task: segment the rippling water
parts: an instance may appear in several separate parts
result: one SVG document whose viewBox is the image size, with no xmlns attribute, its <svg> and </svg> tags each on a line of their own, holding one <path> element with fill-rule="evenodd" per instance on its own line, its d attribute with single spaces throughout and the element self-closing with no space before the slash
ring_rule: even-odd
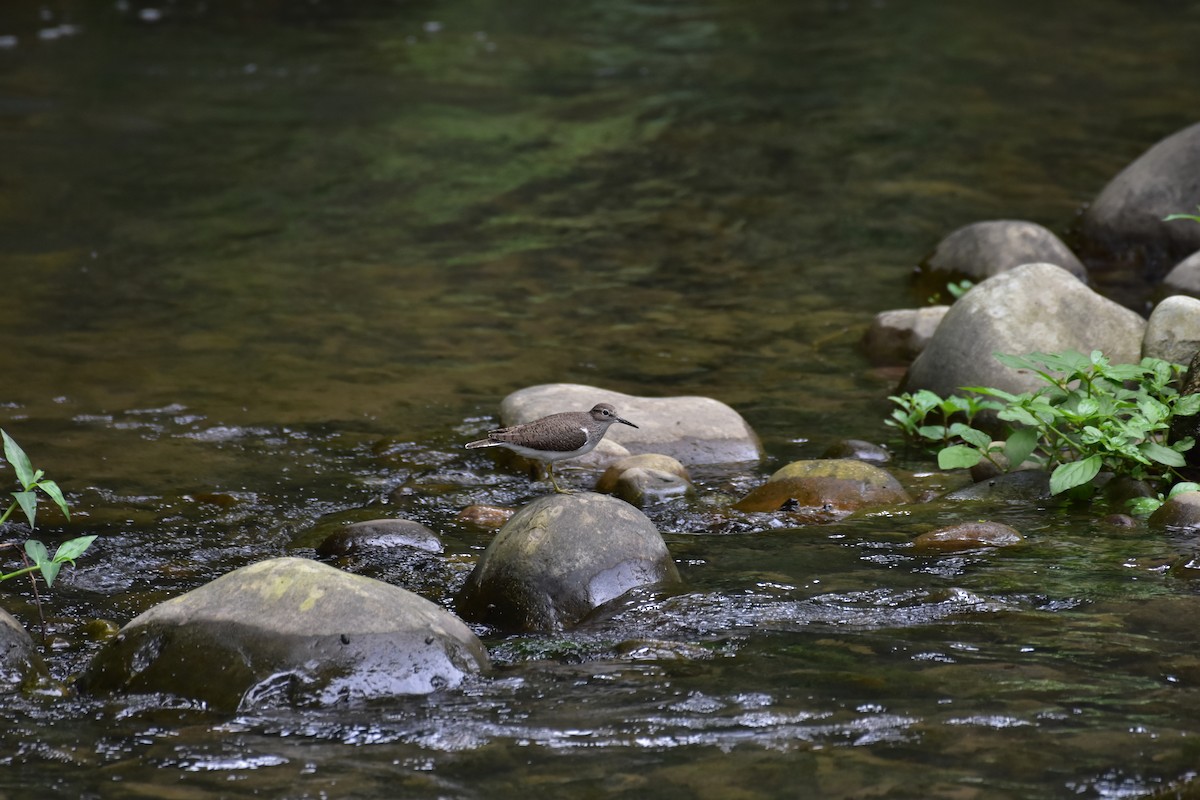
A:
<svg viewBox="0 0 1200 800">
<path fill-rule="evenodd" d="M 909 269 L 952 228 L 984 218 L 1029 218 L 1065 235 L 1079 209 L 1131 158 L 1200 114 L 1200 11 L 1194 3 L 946 4 L 919 2 L 488 3 L 12 2 L 0 9 L 0 342 L 0 422 L 69 493 L 72 521 L 45 514 L 43 538 L 97 532 L 97 544 L 45 597 L 51 673 L 66 681 L 99 647 L 82 625 L 95 617 L 118 622 L 243 564 L 291 551 L 317 521 L 359 514 L 405 515 L 435 527 L 447 545 L 441 561 L 359 560 L 346 565 L 448 604 L 489 537 L 454 520 L 468 502 L 525 503 L 538 489 L 460 445 L 491 424 L 506 393 L 532 384 L 570 380 L 648 396 L 707 394 L 738 408 L 762 436 L 769 456 L 757 471 L 707 470 L 694 476 L 707 497 L 737 496 L 784 461 L 818 455 L 839 436 L 887 440 L 883 419 L 895 375 L 870 369 L 855 344 L 874 312 L 926 302 L 909 287 Z M 718 518 L 701 503 L 652 510 L 686 581 L 678 594 L 634 594 L 568 635 L 487 638 L 497 673 L 462 692 L 334 711 L 275 711 L 229 718 L 161 697 L 99 702 L 51 695 L 9 696 L 0 735 L 0 794 L 78 797 L 211 796 L 346 797 L 1132 797 L 1196 776 L 1197 591 L 1166 569 L 1196 543 L 1156 531 L 1103 528 L 1091 509 L 1016 507 L 992 514 L 1026 533 L 1024 546 L 988 554 L 918 554 L 907 545 L 915 534 L 974 511 L 942 507 L 802 529 L 759 517 Z M 38 619 L 27 585 L 3 584 L 3 604 L 31 627 Z M 908 481 L 928 465 L 905 453 L 896 471 Z"/>
</svg>

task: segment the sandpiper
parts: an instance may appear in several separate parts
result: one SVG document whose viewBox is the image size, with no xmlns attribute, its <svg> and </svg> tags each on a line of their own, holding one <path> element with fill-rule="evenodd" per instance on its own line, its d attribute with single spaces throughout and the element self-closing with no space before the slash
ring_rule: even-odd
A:
<svg viewBox="0 0 1200 800">
<path fill-rule="evenodd" d="M 594 449 L 604 436 L 611 425 L 618 422 L 637 428 L 635 424 L 620 417 L 612 404 L 598 402 L 589 412 L 566 412 L 554 414 L 523 424 L 490 431 L 486 439 L 471 442 L 465 445 L 468 449 L 498 446 L 505 447 L 525 457 L 545 462 L 550 481 L 556 492 L 567 493 L 556 482 L 553 471 L 553 462 L 582 456 Z"/>
</svg>

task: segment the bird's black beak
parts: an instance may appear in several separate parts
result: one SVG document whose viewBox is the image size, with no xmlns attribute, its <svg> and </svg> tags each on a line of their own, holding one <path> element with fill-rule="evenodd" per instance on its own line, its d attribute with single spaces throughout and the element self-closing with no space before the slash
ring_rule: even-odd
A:
<svg viewBox="0 0 1200 800">
<path fill-rule="evenodd" d="M 639 428 L 639 426 L 621 417 L 617 417 L 615 421 L 622 423 L 635 428 Z"/>
</svg>

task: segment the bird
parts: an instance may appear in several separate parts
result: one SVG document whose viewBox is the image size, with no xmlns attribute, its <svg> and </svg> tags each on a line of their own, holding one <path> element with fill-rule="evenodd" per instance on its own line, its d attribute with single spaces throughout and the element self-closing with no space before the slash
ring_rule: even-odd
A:
<svg viewBox="0 0 1200 800">
<path fill-rule="evenodd" d="M 636 428 L 640 426 L 619 416 L 615 406 L 601 401 L 588 412 L 564 412 L 549 415 L 524 424 L 491 430 L 485 439 L 467 443 L 464 447 L 471 449 L 500 446 L 507 448 L 523 456 L 546 463 L 549 479 L 557 493 L 570 493 L 558 485 L 553 472 L 553 462 L 582 456 L 592 451 L 603 438 L 611 424 L 620 423 Z"/>
</svg>

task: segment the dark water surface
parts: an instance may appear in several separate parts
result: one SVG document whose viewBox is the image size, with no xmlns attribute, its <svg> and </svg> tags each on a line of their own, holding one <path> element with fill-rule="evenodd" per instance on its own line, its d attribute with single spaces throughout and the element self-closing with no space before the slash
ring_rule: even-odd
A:
<svg viewBox="0 0 1200 800">
<path fill-rule="evenodd" d="M 839 435 L 881 440 L 893 376 L 870 369 L 855 344 L 875 311 L 924 303 L 909 287 L 909 269 L 953 227 L 984 218 L 1028 218 L 1065 234 L 1080 206 L 1145 147 L 1200 118 L 1200 6 L 1193 2 L 567 2 L 66 2 L 5 2 L 0 10 L 0 422 L 67 491 L 75 514 L 69 524 L 46 512 L 43 539 L 97 532 L 97 544 L 46 598 L 51 673 L 67 681 L 97 649 L 83 624 L 96 617 L 117 622 L 239 566 L 290 551 L 293 540 L 326 514 L 406 515 L 443 533 L 447 558 L 427 574 L 394 563 L 356 566 L 446 604 L 490 536 L 453 522 L 468 502 L 524 503 L 542 489 L 460 446 L 494 421 L 500 399 L 524 385 L 571 380 L 646 396 L 706 394 L 738 408 L 762 436 L 769 457 L 758 469 L 696 474 L 703 493 L 742 492 L 786 460 L 816 456 Z M 1102 528 L 1087 510 L 1013 509 L 1006 517 L 1029 542 L 1003 554 L 919 555 L 905 545 L 913 535 L 970 510 L 868 518 L 797 530 L 752 520 L 714 534 L 702 507 L 653 510 L 687 581 L 682 594 L 637 596 L 569 636 L 488 638 L 497 675 L 461 692 L 355 709 L 222 716 L 160 699 L 101 702 L 52 695 L 6 696 L 0 739 L 0 797 L 565 797 L 760 798 L 789 797 L 1138 797 L 1200 771 L 1200 596 L 1165 567 L 1196 544 L 1155 531 Z M 0 599 L 25 624 L 37 625 L 28 584 L 8 582 Z"/>
</svg>

